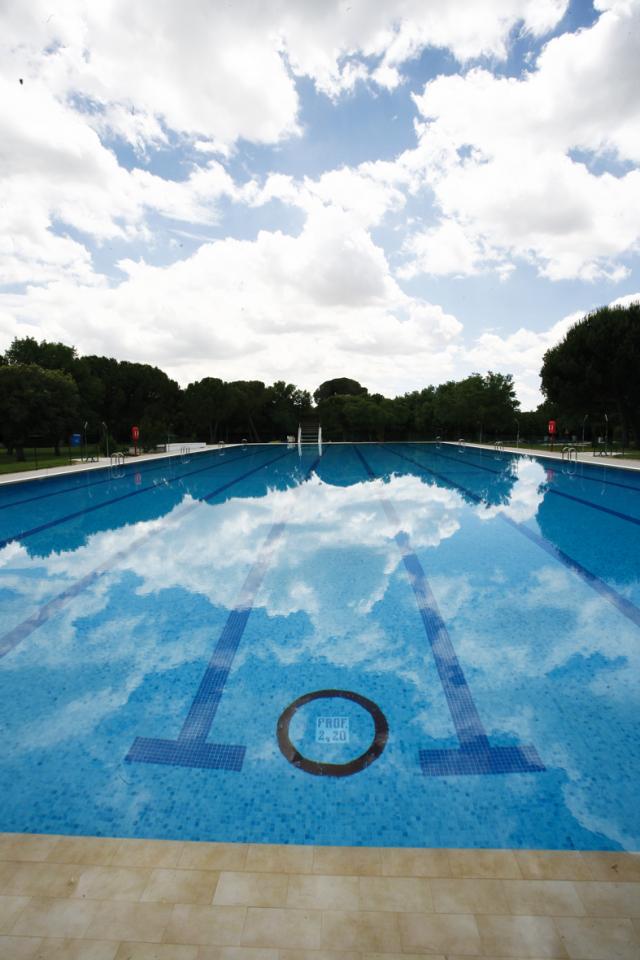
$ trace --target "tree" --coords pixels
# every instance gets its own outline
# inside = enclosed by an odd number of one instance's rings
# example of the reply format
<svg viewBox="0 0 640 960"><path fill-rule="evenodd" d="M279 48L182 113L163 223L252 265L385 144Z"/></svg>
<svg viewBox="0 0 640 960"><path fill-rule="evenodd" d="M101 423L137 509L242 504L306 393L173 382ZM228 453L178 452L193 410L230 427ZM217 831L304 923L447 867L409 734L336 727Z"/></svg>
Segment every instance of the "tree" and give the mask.
<svg viewBox="0 0 640 960"><path fill-rule="evenodd" d="M25 460L24 448L31 436L45 437L59 450L59 443L65 432L70 431L77 422L79 407L79 396L76 384L69 374L54 370L45 370L34 364L11 363L0 367L0 429L4 445L15 450L17 461Z"/></svg>
<svg viewBox="0 0 640 960"><path fill-rule="evenodd" d="M511 375L505 375L489 371L485 376L475 373L460 381L449 381L436 388L433 400L433 416L435 425L460 436L464 435L468 437L478 435L480 441L488 432L494 434L515 429L515 421L519 408Z"/></svg>
<svg viewBox="0 0 640 960"><path fill-rule="evenodd" d="M44 369L59 370L72 374L77 358L76 349L59 342L49 342L45 340L39 342L32 337L15 338L5 354L5 362L10 365L37 365Z"/></svg>
<svg viewBox="0 0 640 960"><path fill-rule="evenodd" d="M621 427L623 441L627 441L629 431L634 434L636 443L640 445L640 301L625 307L602 307L572 326L560 343L545 353L541 371L542 391L549 400L557 404L564 414L572 417L578 426L588 413L592 421L603 419L605 413Z"/></svg>
<svg viewBox="0 0 640 960"><path fill-rule="evenodd" d="M322 401L334 396L353 395L351 396L366 395L368 392L367 388L361 386L357 381L347 378L337 378L322 383L314 392L314 401L319 405Z"/></svg>

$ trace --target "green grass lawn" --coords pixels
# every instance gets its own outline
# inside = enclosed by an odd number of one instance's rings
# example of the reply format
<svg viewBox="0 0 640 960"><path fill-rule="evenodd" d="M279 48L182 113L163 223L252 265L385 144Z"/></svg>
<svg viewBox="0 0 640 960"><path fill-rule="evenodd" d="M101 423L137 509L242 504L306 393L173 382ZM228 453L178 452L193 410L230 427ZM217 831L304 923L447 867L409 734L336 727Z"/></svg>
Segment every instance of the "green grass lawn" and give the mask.
<svg viewBox="0 0 640 960"><path fill-rule="evenodd" d="M68 449L61 448L61 456L56 456L53 447L43 447L36 450L25 448L25 461L17 461L14 454L9 455L5 448L0 448L0 474L9 474L23 471L69 465L72 461L70 458ZM79 451L73 455L79 457Z"/></svg>

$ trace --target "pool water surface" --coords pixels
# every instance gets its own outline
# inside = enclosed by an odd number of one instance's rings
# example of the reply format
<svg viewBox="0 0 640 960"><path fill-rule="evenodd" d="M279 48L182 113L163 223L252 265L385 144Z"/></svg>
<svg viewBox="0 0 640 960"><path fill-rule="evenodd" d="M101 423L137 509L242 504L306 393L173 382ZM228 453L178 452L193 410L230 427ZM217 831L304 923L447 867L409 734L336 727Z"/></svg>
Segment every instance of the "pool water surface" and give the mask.
<svg viewBox="0 0 640 960"><path fill-rule="evenodd" d="M380 846L640 849L640 742L637 725L640 690L640 475L628 471L445 445L387 443L318 447L253 446L128 465L120 472L97 471L0 487L0 726L2 736L0 831L178 839Z"/></svg>

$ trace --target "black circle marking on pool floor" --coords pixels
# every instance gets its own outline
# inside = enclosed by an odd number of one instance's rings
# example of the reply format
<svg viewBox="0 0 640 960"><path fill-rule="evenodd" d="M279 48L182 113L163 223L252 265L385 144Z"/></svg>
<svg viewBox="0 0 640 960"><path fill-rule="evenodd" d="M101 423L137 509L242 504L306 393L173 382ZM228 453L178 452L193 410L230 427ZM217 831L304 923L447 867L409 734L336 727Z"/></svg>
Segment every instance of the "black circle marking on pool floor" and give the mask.
<svg viewBox="0 0 640 960"><path fill-rule="evenodd" d="M387 720L380 708L372 701L352 691L329 689L308 693L293 701L282 713L277 724L277 736L279 747L283 755L292 765L312 775L340 777L352 775L367 767L382 754L387 742L389 729ZM369 713L374 723L374 737L368 749L359 756L345 763L330 763L311 760L300 753L291 741L289 734L290 721L299 708L316 699L341 698L355 702Z"/></svg>

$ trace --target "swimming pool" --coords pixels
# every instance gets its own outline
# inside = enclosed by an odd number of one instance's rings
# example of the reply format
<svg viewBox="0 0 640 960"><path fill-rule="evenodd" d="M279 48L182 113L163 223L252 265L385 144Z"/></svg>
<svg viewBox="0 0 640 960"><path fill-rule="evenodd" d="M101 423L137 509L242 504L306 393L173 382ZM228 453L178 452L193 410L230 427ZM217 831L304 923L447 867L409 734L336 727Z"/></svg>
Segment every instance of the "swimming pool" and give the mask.
<svg viewBox="0 0 640 960"><path fill-rule="evenodd" d="M118 475L99 471L0 487L0 725L3 735L0 831L287 843L452 847L640 849L638 701L640 696L640 476L632 472L447 446L393 443L310 447L255 446L129 465Z"/></svg>

